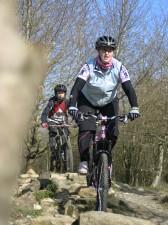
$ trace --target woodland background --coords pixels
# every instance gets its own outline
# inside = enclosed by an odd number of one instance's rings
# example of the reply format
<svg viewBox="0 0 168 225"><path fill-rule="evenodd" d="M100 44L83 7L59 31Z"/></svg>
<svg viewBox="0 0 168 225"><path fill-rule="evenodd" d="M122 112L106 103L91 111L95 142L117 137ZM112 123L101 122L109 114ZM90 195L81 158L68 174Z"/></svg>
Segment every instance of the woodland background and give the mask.
<svg viewBox="0 0 168 225"><path fill-rule="evenodd" d="M96 55L94 44L97 37L105 34L114 36L117 41L117 49L115 53L115 57L120 60L127 67L134 87L137 93L141 116L138 120L120 126L120 137L113 153L113 173L114 179L133 185L151 186L156 187L163 185L167 188L168 178L168 88L168 15L165 8L157 8L154 14L152 7L155 1L129 0L63 0L59 1L47 0L18 0L18 11L20 26L20 33L33 44L39 44L44 46L48 52L48 62L47 75L43 84L39 89L39 93L32 117L28 134L23 145L22 166L22 171L25 171L32 166L39 173L43 173L47 168L48 143L47 138L47 133L40 128L40 114L49 97L53 95L53 89L54 85L61 82L67 85L69 91L74 82L76 75L80 68L87 59ZM128 112L129 108L127 99L119 87L119 92L121 112ZM78 155L76 143L76 139L77 129L73 128L71 134L75 160L78 161Z"/></svg>

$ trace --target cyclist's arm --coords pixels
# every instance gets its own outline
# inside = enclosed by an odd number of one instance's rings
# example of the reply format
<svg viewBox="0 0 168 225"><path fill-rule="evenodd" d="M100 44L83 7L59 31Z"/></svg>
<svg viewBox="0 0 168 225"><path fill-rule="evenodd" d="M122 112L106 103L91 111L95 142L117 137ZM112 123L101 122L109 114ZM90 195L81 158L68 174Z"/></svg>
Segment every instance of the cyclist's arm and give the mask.
<svg viewBox="0 0 168 225"><path fill-rule="evenodd" d="M67 99L64 100L66 106L65 115L65 120L68 125L68 112L69 100Z"/></svg>
<svg viewBox="0 0 168 225"><path fill-rule="evenodd" d="M132 85L130 80L127 80L129 81L124 81L126 82L122 83L122 87L124 91L128 98L129 102L132 108L133 107L138 107L137 98L135 91Z"/></svg>
<svg viewBox="0 0 168 225"><path fill-rule="evenodd" d="M128 98L129 102L132 108L133 107L138 107L137 98L135 91L131 83L130 78L128 71L124 65L121 65L120 72L120 79L122 86L123 89Z"/></svg>
<svg viewBox="0 0 168 225"><path fill-rule="evenodd" d="M71 91L70 96L69 106L75 106L76 108L76 104L78 96L81 90L84 86L86 82L86 81L81 78L78 78L78 76L73 87Z"/></svg>
<svg viewBox="0 0 168 225"><path fill-rule="evenodd" d="M42 112L41 117L41 121L42 123L46 123L47 121L47 120L49 113L51 110L53 106L53 101L51 100L50 99L48 103Z"/></svg>
<svg viewBox="0 0 168 225"><path fill-rule="evenodd" d="M74 86L73 86L71 91L70 94L69 106L73 106L76 107L76 104L78 96L80 92L84 86L89 76L89 69L87 64L85 64L81 69L74 84Z"/></svg>

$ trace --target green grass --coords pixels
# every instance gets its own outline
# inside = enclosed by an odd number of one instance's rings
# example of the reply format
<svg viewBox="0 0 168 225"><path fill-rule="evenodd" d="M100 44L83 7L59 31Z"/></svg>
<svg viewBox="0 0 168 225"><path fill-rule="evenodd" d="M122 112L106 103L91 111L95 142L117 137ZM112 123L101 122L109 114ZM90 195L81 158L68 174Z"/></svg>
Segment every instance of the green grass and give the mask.
<svg viewBox="0 0 168 225"><path fill-rule="evenodd" d="M149 190L158 192L168 194L168 183L167 183L163 182L165 183L161 183L156 187L149 186L147 187L143 187L147 190Z"/></svg>
<svg viewBox="0 0 168 225"><path fill-rule="evenodd" d="M35 218L41 215L42 214L42 210L37 210L31 209L15 206L16 207L12 208L11 216L9 216L13 219L25 218L25 217L29 216L33 218Z"/></svg>
<svg viewBox="0 0 168 225"><path fill-rule="evenodd" d="M57 186L57 185L53 183L49 183L44 190L40 190L34 193L36 199L39 203L42 199L49 198L54 198L58 187Z"/></svg>
<svg viewBox="0 0 168 225"><path fill-rule="evenodd" d="M38 202L42 202L40 201L43 200L43 199L53 197L52 193L46 190L41 190L39 191L34 193L35 197Z"/></svg>

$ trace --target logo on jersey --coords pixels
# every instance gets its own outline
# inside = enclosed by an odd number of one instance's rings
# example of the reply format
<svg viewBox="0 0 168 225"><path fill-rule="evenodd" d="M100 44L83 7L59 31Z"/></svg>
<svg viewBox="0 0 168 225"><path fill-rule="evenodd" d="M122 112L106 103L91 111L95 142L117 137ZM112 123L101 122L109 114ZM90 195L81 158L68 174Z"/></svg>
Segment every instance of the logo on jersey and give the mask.
<svg viewBox="0 0 168 225"><path fill-rule="evenodd" d="M129 75L127 69L122 65L122 67L121 71L126 79L127 77L128 79Z"/></svg>

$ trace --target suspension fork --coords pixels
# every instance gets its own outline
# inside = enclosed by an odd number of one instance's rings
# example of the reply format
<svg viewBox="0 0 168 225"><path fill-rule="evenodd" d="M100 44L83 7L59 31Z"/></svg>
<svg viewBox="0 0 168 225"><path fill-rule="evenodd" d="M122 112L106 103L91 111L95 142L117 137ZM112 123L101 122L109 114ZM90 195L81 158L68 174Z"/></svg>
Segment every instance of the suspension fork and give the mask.
<svg viewBox="0 0 168 225"><path fill-rule="evenodd" d="M108 154L109 152L108 157L108 164L111 165L112 163L112 154L111 156L112 152L112 141L110 140L108 140Z"/></svg>

